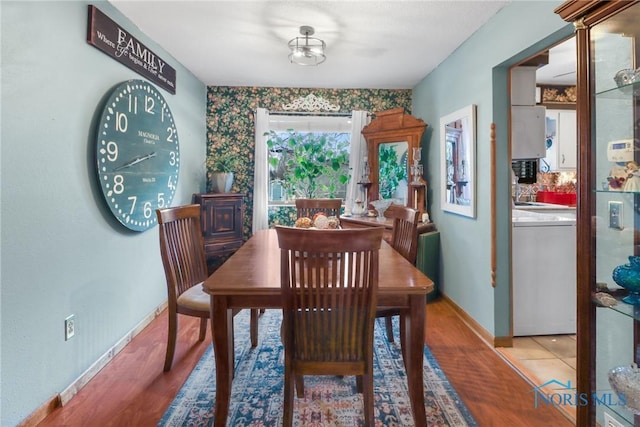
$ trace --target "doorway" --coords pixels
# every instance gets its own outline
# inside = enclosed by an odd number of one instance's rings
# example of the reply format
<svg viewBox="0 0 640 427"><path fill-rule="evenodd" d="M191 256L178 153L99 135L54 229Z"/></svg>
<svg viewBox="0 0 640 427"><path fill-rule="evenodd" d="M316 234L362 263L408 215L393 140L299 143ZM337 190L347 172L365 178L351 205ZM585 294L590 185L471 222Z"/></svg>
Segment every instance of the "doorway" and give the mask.
<svg viewBox="0 0 640 427"><path fill-rule="evenodd" d="M512 347L498 347L498 351L525 377L536 386L552 380L576 383L576 290L575 187L577 180L577 148L575 111L576 89L576 59L575 36L542 51L512 68L511 108L523 103L514 87L522 82L514 75L514 69L528 75L525 90L534 92L534 103L521 108L543 113L542 135L534 141L542 146L540 150L511 159L512 179L511 193L512 205L511 261L512 281ZM524 151L515 148L515 144L521 143L514 128L511 141L514 158ZM575 416L575 408L566 408L569 415ZM529 134L533 132L532 122L527 122ZM513 109L511 126L515 127Z"/></svg>

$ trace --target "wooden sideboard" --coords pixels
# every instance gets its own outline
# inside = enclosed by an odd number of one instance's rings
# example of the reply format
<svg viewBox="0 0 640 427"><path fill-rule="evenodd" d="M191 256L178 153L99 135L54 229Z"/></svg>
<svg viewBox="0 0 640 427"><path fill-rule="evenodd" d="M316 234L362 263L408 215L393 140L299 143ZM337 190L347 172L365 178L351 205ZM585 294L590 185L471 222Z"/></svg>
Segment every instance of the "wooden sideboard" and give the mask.
<svg viewBox="0 0 640 427"><path fill-rule="evenodd" d="M244 207L242 194L228 193L193 194L193 203L200 204L201 208L201 223L208 268L210 274L214 271L243 244L243 221Z"/></svg>

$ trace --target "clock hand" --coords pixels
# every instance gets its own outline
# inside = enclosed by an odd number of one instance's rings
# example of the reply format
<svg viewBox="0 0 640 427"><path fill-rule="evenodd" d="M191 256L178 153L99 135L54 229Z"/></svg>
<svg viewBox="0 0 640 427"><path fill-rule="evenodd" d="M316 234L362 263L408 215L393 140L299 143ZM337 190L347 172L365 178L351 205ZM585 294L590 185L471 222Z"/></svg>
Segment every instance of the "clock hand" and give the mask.
<svg viewBox="0 0 640 427"><path fill-rule="evenodd" d="M114 171L117 171L126 168L130 167L143 161L154 157L157 155L156 152L153 152L149 154L144 156L138 157L114 169Z"/></svg>

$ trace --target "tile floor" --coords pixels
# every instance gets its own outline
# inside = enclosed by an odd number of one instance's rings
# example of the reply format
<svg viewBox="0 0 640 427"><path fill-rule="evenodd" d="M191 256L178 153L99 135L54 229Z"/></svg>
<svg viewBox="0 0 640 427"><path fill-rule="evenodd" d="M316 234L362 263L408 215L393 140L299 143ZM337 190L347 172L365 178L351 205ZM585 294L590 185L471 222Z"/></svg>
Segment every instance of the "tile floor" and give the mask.
<svg viewBox="0 0 640 427"><path fill-rule="evenodd" d="M576 387L576 335L552 335L546 336L514 337L513 342L513 347L501 347L497 349L516 369L536 387L553 380L566 384L570 381L572 389ZM547 392L563 389L560 384L549 384ZM575 408L563 408L570 418L575 418Z"/></svg>
<svg viewBox="0 0 640 427"><path fill-rule="evenodd" d="M511 360L527 371L522 373L534 383L541 384L553 379L565 383L570 380L573 386L576 381L576 335L553 335L549 336L514 337L512 347L499 348L498 350Z"/></svg>

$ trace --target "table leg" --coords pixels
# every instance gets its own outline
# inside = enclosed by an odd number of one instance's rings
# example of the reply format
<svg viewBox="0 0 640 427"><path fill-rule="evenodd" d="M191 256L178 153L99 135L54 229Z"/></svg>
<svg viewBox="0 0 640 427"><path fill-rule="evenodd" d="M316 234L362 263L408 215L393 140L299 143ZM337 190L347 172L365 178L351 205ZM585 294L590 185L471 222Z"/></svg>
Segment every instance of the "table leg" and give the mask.
<svg viewBox="0 0 640 427"><path fill-rule="evenodd" d="M222 297L211 296L211 325L213 344L215 354L216 376L216 394L214 410L215 411L214 426L221 427L227 426L226 425L230 401L231 385L233 377L234 361L233 330L233 314L232 310L228 309L226 299Z"/></svg>
<svg viewBox="0 0 640 427"><path fill-rule="evenodd" d="M399 335L403 361L405 366L405 370L408 371L407 362L408 359L407 354L407 347L408 347L406 342L407 338L406 327L406 322L408 317L408 313L403 313L404 310L401 310L399 318Z"/></svg>
<svg viewBox="0 0 640 427"><path fill-rule="evenodd" d="M414 422L416 426L427 426L424 399L423 367L425 326L425 320L426 312L424 295L410 295L410 308L407 310L403 310L404 322L402 344L407 348L403 350L410 398L414 416Z"/></svg>

